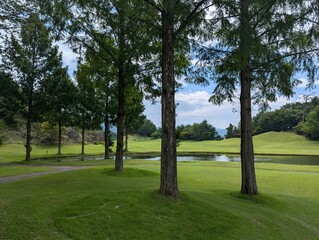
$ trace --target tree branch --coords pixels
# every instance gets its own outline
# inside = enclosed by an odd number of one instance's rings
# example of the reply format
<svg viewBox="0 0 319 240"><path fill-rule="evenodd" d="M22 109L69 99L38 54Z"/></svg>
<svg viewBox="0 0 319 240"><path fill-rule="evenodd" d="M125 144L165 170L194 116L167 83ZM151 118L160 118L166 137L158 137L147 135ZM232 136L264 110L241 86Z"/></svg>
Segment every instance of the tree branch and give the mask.
<svg viewBox="0 0 319 240"><path fill-rule="evenodd" d="M290 53L283 55L280 56L272 59L271 60L264 63L260 64L255 67L251 68L252 71L254 71L263 66L267 64L273 63L274 62L278 60L284 59L290 57L296 56L304 54L306 54L314 52L319 52L319 48L313 48L315 49L311 49L299 52Z"/></svg>
<svg viewBox="0 0 319 240"><path fill-rule="evenodd" d="M157 5L153 0L144 0L144 2L148 4L153 7L153 8L161 13L162 13L165 11Z"/></svg>
<svg viewBox="0 0 319 240"><path fill-rule="evenodd" d="M214 5L212 4L211 4L207 6L199 11L198 10L201 6L207 2L209 0L201 0L196 4L194 8L191 12L181 24L177 30L176 30L175 34L174 38L175 37L181 33L193 19L197 16L202 12L208 8Z"/></svg>

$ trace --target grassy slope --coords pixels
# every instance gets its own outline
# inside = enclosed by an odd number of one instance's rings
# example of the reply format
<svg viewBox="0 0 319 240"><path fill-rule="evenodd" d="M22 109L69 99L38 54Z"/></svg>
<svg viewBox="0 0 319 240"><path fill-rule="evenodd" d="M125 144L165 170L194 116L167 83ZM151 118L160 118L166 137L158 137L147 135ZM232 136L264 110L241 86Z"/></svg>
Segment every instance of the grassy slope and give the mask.
<svg viewBox="0 0 319 240"><path fill-rule="evenodd" d="M291 133L282 133L270 132L264 134L258 135L254 137L255 153L260 154L289 154L312 155L319 155L319 141L309 141L302 136ZM240 147L239 149L240 144L239 139L226 139L228 140L216 141L203 141L199 142L185 141L178 147L178 152L183 153L191 152L214 153L239 153ZM0 146L0 162L23 161L25 154L25 150L23 145L13 144ZM160 153L160 140L146 140L140 138L135 141L133 136L129 140L129 151L137 153L152 152ZM50 156L55 156L57 150L57 146L33 146L32 157L35 158ZM80 153L81 149L80 145L65 145L61 148L64 155L75 155ZM102 154L104 149L102 145L86 145L85 150L86 154Z"/></svg>
<svg viewBox="0 0 319 240"><path fill-rule="evenodd" d="M112 171L113 161L105 162L109 166L39 177L0 185L0 236L4 239L246 239L319 239L319 184L319 174L310 174L280 170L280 165L260 164L257 171L259 188L262 193L260 196L251 198L237 193L240 186L240 169L238 163L215 163L209 162L187 163L179 163L179 187L182 194L178 200L160 198L156 193L159 183L159 161L125 161L125 172L119 175ZM271 165L276 171L267 170Z"/></svg>

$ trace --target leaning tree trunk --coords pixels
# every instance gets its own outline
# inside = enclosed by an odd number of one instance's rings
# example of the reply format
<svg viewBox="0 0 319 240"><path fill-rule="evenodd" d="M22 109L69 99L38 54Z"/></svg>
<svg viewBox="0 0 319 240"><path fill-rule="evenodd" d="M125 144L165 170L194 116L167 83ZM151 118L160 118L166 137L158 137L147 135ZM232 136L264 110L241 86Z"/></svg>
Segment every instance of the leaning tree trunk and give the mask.
<svg viewBox="0 0 319 240"><path fill-rule="evenodd" d="M240 73L241 95L240 94L241 116L241 162L242 180L241 193L248 194L258 194L256 179L254 161L253 136L252 118L251 113L252 113L251 104L251 72L249 63L250 61L250 47L251 37L249 17L249 13L248 9L249 1L247 0L241 0L240 33L240 48L241 64L242 64Z"/></svg>
<svg viewBox="0 0 319 240"><path fill-rule="evenodd" d="M125 86L125 77L124 68L123 64L120 64L119 71L119 75L118 96L118 101L117 132L117 143L116 150L115 167L115 171L123 171L123 148L124 142L123 144L125 117L125 103L124 105L125 100L125 96L124 92Z"/></svg>
<svg viewBox="0 0 319 240"><path fill-rule="evenodd" d="M26 146L26 156L25 160L28 161L32 160L31 159L31 130L32 112L32 106L33 102L32 93L33 90L31 88L28 100L28 107L27 120L27 124L26 143L25 148Z"/></svg>
<svg viewBox="0 0 319 240"><path fill-rule="evenodd" d="M159 193L163 195L176 197L178 195L177 172L176 142L175 117L175 89L174 66L174 7L175 1L171 0L164 0L163 3L164 8L162 15L162 92L162 131L161 154L161 167L160 186Z"/></svg>

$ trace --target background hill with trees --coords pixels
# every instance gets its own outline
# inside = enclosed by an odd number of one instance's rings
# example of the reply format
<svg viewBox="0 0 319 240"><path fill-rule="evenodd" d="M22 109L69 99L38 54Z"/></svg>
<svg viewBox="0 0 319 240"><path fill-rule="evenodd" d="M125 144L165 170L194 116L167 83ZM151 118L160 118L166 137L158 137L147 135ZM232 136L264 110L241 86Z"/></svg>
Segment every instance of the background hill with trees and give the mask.
<svg viewBox="0 0 319 240"><path fill-rule="evenodd" d="M272 131L279 132L289 132L291 131L301 135L303 135L312 140L319 140L319 98L314 96L311 100L303 103L298 102L296 103L289 103L274 111L267 111L258 113L253 119L254 133L255 135Z"/></svg>

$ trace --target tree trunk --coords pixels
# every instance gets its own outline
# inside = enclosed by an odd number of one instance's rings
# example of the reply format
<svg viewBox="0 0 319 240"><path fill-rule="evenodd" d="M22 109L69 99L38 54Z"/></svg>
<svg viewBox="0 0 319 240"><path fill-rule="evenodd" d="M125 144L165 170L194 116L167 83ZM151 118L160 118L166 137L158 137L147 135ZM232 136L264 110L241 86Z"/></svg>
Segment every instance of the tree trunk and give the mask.
<svg viewBox="0 0 319 240"><path fill-rule="evenodd" d="M241 110L241 159L242 181L241 192L247 194L257 194L258 192L256 178L255 174L254 157L253 140L253 136L252 132L253 132L251 112L251 86L249 68L246 68L241 71L241 94L240 98Z"/></svg>
<svg viewBox="0 0 319 240"><path fill-rule="evenodd" d="M83 124L82 129L82 142L81 153L82 157L85 153L84 149L85 141L85 128Z"/></svg>
<svg viewBox="0 0 319 240"><path fill-rule="evenodd" d="M28 98L28 107L27 120L27 124L26 143L25 148L26 146L26 156L25 160L28 161L32 160L31 159L31 130L32 112L33 108L32 110L33 99L32 92L33 91L31 88Z"/></svg>
<svg viewBox="0 0 319 240"><path fill-rule="evenodd" d="M61 155L61 150L62 134L62 114L60 111L60 118L58 124L58 155Z"/></svg>
<svg viewBox="0 0 319 240"><path fill-rule="evenodd" d="M129 136L128 138L128 132L126 128L125 135L125 151L128 152L128 140Z"/></svg>
<svg viewBox="0 0 319 240"><path fill-rule="evenodd" d="M117 143L116 150L115 167L115 171L123 171L123 144L125 116L125 103L124 105L125 100L125 96L124 92L125 86L125 76L123 63L120 63L119 70L119 76L118 97L118 109L117 130Z"/></svg>
<svg viewBox="0 0 319 240"><path fill-rule="evenodd" d="M117 143L116 150L115 167L115 171L123 172L123 149L124 141L125 115L125 68L123 60L125 58L124 45L125 47L124 22L124 14L121 8L119 8L119 22L120 26L119 39L119 46L118 69L118 105L117 128Z"/></svg>
<svg viewBox="0 0 319 240"><path fill-rule="evenodd" d="M252 117L251 114L252 111L251 106L251 72L249 63L250 57L250 34L249 27L248 2L247 0L241 0L241 19L240 17L241 25L240 45L241 63L240 79L241 89L240 101L241 109L241 162L242 180L241 193L248 194L257 194L258 192L255 171L254 160L253 137Z"/></svg>
<svg viewBox="0 0 319 240"><path fill-rule="evenodd" d="M178 195L177 172L176 142L175 117L175 89L174 66L174 8L175 0L164 0L163 3L164 10L162 14L162 87L162 131L161 154L161 167L160 186L159 193L162 195L175 197Z"/></svg>
<svg viewBox="0 0 319 240"><path fill-rule="evenodd" d="M105 148L104 155L104 159L108 159L110 158L109 147L110 143L109 142L109 122L108 115L107 113L104 120L105 126L104 136Z"/></svg>

